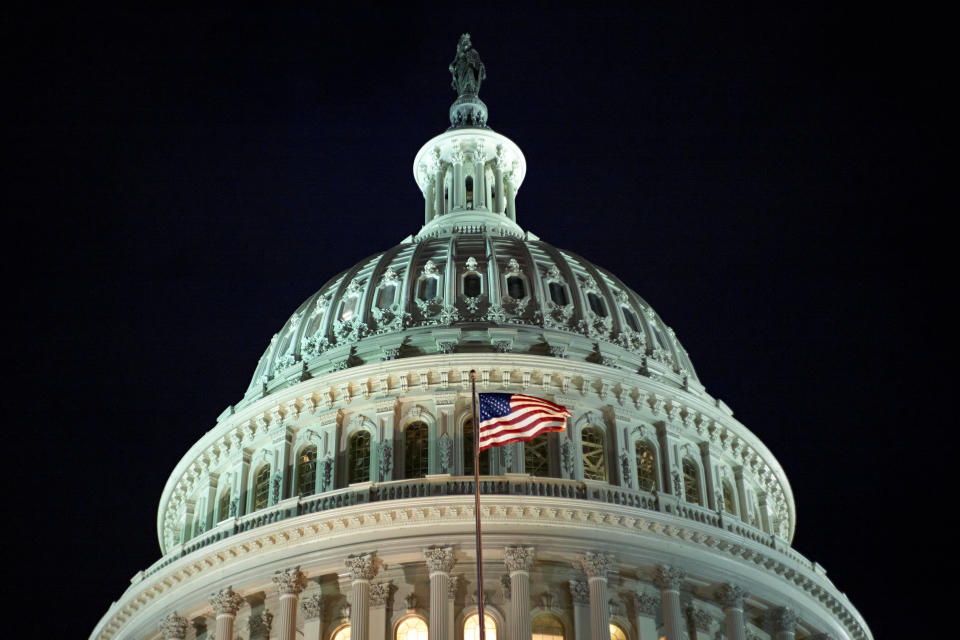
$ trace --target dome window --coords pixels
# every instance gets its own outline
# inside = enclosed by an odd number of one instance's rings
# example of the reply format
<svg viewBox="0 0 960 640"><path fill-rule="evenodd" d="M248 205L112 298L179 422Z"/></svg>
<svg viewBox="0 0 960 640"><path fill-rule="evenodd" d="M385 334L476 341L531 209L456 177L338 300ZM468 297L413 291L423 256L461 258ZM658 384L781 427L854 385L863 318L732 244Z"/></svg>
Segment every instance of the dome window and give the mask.
<svg viewBox="0 0 960 640"><path fill-rule="evenodd" d="M431 300L438 297L439 283L439 278L435 277L427 277L421 280L419 296L421 300Z"/></svg>
<svg viewBox="0 0 960 640"><path fill-rule="evenodd" d="M343 301L341 304L341 310L339 315L342 322L349 322L353 317L356 309L357 301L357 296L351 296Z"/></svg>
<svg viewBox="0 0 960 640"><path fill-rule="evenodd" d="M397 287L393 284L382 286L379 292L377 302L377 306L382 309L388 308L394 303Z"/></svg>
<svg viewBox="0 0 960 640"><path fill-rule="evenodd" d="M657 470L655 449L649 441L644 440L640 440L635 443L635 456L638 485L639 490L650 491L656 487L656 470Z"/></svg>
<svg viewBox="0 0 960 640"><path fill-rule="evenodd" d="M722 483L723 508L728 513L736 515L736 500L734 491L732 486L728 481L724 480Z"/></svg>
<svg viewBox="0 0 960 640"><path fill-rule="evenodd" d="M593 313L600 317L607 317L607 312L605 306L601 298L597 293L589 292L587 295L588 303L590 308Z"/></svg>
<svg viewBox="0 0 960 640"><path fill-rule="evenodd" d="M682 464L684 491L684 499L688 502L702 506L699 479L699 470L695 462L688 458L684 458Z"/></svg>
<svg viewBox="0 0 960 640"><path fill-rule="evenodd" d="M507 278L507 288L509 297L516 299L521 299L526 297L525 284L521 278L517 276L511 276Z"/></svg>
<svg viewBox="0 0 960 640"><path fill-rule="evenodd" d="M636 316L631 309L626 307L622 307L622 309L626 323L631 331L638 333L640 332L639 324Z"/></svg>
<svg viewBox="0 0 960 640"><path fill-rule="evenodd" d="M550 282L548 286L551 301L558 306L566 306L568 303L568 298L566 288L564 285L558 282Z"/></svg>
<svg viewBox="0 0 960 640"><path fill-rule="evenodd" d="M463 281L463 293L465 297L478 297L481 293L482 286L481 285L481 279L479 275L475 273L471 273L464 276Z"/></svg>
<svg viewBox="0 0 960 640"><path fill-rule="evenodd" d="M464 620L463 635L463 640L480 640L480 636L479 613L473 613ZM497 640L497 627L495 619L491 615L484 613L484 628L485 636L484 640Z"/></svg>
<svg viewBox="0 0 960 640"><path fill-rule="evenodd" d="M220 522L230 517L230 512L231 491L228 486L221 494L218 504L217 521Z"/></svg>
<svg viewBox="0 0 960 640"><path fill-rule="evenodd" d="M257 472L255 476L253 496L253 509L256 510L262 509L267 507L269 503L270 478L271 466L268 464L262 466Z"/></svg>
<svg viewBox="0 0 960 640"><path fill-rule="evenodd" d="M426 476L429 472L429 428L424 422L418 421L407 426L404 432L404 472L405 478L418 478Z"/></svg>
<svg viewBox="0 0 960 640"><path fill-rule="evenodd" d="M317 448L315 445L309 445L301 449L297 457L297 469L296 473L297 481L297 489L298 495L302 497L312 495L315 491Z"/></svg>
<svg viewBox="0 0 960 640"><path fill-rule="evenodd" d="M604 444L604 432L597 426L588 426L581 432L584 478L590 480L607 481L607 474Z"/></svg>
<svg viewBox="0 0 960 640"><path fill-rule="evenodd" d="M347 459L348 457L348 484L370 481L370 449L371 437L369 432L362 430L351 435L348 444Z"/></svg>

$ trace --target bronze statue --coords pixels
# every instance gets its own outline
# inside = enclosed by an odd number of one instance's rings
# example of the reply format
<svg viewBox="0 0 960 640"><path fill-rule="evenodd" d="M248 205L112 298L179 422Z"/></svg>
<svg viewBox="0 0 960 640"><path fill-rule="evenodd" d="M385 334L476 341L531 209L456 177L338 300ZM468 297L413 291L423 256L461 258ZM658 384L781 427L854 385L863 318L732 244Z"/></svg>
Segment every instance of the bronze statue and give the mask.
<svg viewBox="0 0 960 640"><path fill-rule="evenodd" d="M448 67L453 77L451 85L453 89L460 96L468 95L477 96L481 83L485 78L485 68L478 53L472 46L469 33L462 35L458 44L456 56Z"/></svg>

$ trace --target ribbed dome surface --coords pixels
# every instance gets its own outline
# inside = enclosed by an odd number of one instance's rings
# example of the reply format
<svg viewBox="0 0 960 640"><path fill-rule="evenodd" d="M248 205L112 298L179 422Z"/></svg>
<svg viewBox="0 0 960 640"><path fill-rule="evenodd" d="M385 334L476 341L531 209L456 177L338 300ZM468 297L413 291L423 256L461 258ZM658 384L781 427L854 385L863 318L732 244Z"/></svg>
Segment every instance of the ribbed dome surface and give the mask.
<svg viewBox="0 0 960 640"><path fill-rule="evenodd" d="M314 375L359 364L432 353L511 352L578 359L641 372L681 385L699 381L684 349L650 306L613 274L568 251L558 249L528 234L523 238L473 226L468 232L457 232L407 242L370 257L332 279L298 308L274 337L259 362L244 401L251 400Z"/></svg>

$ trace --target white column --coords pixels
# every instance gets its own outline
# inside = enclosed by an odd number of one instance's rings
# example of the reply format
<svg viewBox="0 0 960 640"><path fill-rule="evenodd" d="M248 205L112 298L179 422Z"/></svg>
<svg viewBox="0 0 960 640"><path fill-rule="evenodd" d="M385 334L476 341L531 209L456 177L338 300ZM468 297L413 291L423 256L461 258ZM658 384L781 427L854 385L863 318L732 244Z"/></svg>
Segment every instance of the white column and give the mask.
<svg viewBox="0 0 960 640"><path fill-rule="evenodd" d="M160 625L160 629L163 635L164 640L184 640L186 636L188 625L187 619L172 612L162 619Z"/></svg>
<svg viewBox="0 0 960 640"><path fill-rule="evenodd" d="M723 608L725 617L726 640L746 640L744 623L743 606L744 590L738 586L731 584L724 584L719 590L717 596Z"/></svg>
<svg viewBox="0 0 960 640"><path fill-rule="evenodd" d="M321 640L322 633L323 611L323 599L321 594L317 593L304 597L301 606L304 615L303 640ZM218 636L217 640L221 640Z"/></svg>
<svg viewBox="0 0 960 640"><path fill-rule="evenodd" d="M434 216L434 208L436 200L434 193L436 182L436 178L435 174L429 174L426 179L426 188L424 189L425 207L425 224L429 222Z"/></svg>
<svg viewBox="0 0 960 640"><path fill-rule="evenodd" d="M654 585L661 591L661 601L663 609L664 629L666 640L683 640L683 626L679 593L681 583L685 576L685 572L677 568L664 565L657 565L654 572L653 579Z"/></svg>
<svg viewBox="0 0 960 640"><path fill-rule="evenodd" d="M216 594L208 601L215 611L216 623L215 640L233 640L233 631L235 618L238 611L244 602L243 598L236 594L229 586Z"/></svg>
<svg viewBox="0 0 960 640"><path fill-rule="evenodd" d="M571 580L569 583L573 603L574 621L574 640L590 640L590 613L589 609L590 599L590 592L588 582L577 580Z"/></svg>
<svg viewBox="0 0 960 640"><path fill-rule="evenodd" d="M448 638L451 640L456 637L455 632L455 601L459 580L459 576L450 576L448 583L448 599L447 603L448 609Z"/></svg>
<svg viewBox="0 0 960 640"><path fill-rule="evenodd" d="M369 640L369 604L370 582L375 576L380 564L374 553L363 553L348 556L344 563L351 574L351 603L350 612L351 640Z"/></svg>
<svg viewBox="0 0 960 640"><path fill-rule="evenodd" d="M279 600L279 615L277 640L296 640L297 608L300 594L306 586L307 582L305 574L297 568L281 571L274 575L272 580L278 590Z"/></svg>
<svg viewBox="0 0 960 640"><path fill-rule="evenodd" d="M453 640L447 637L449 630L449 624L447 619L449 610L448 605L449 574L455 564L455 560L452 546L437 546L426 547L423 552L429 572L430 586L430 601L429 622L430 636L431 640Z"/></svg>
<svg viewBox="0 0 960 640"><path fill-rule="evenodd" d="M590 595L590 628L591 638L609 638L609 599L607 591L607 574L613 562L613 554L596 552L587 552L575 561L574 566L582 571L587 575Z"/></svg>
<svg viewBox="0 0 960 640"><path fill-rule="evenodd" d="M529 582L529 571L534 561L534 546L512 546L504 548L504 561L509 573L511 589L510 609L508 618L509 636L510 640L531 640L532 635L531 628Z"/></svg>
<svg viewBox="0 0 960 640"><path fill-rule="evenodd" d="M506 205L505 208L508 219L516 222L515 201L516 189L513 180L513 173L507 175L504 180L504 185L506 201Z"/></svg>
<svg viewBox="0 0 960 640"><path fill-rule="evenodd" d="M487 189L485 181L485 156L482 145L479 143L474 153L475 166L474 197L474 208L479 209L486 208L487 204Z"/></svg>
<svg viewBox="0 0 960 640"><path fill-rule="evenodd" d="M444 207L444 179L442 163L437 158L434 176L434 217L442 216L445 212Z"/></svg>
<svg viewBox="0 0 960 640"><path fill-rule="evenodd" d="M769 615L771 619L774 632L774 640L794 640L797 617L794 611L788 607L781 607L771 611Z"/></svg>
<svg viewBox="0 0 960 640"><path fill-rule="evenodd" d="M502 147L498 146L497 152L497 156L494 161L495 192L494 209L495 213L503 213L505 204L504 194L503 167L504 162L502 152Z"/></svg>
<svg viewBox="0 0 960 640"><path fill-rule="evenodd" d="M389 580L371 585L370 590L370 601L371 605L370 614L370 640L386 640L387 636L387 603L390 597L392 584Z"/></svg>

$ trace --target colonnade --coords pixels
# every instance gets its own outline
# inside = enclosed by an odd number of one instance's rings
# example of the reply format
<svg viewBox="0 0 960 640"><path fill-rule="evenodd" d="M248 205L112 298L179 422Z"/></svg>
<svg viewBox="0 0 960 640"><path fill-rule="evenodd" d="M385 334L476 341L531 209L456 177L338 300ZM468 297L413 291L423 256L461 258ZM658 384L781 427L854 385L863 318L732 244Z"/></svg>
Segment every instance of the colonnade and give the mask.
<svg viewBox="0 0 960 640"><path fill-rule="evenodd" d="M687 575L681 568L660 564L653 569L653 584L659 591L660 599L644 592L635 594L634 604L636 632L639 638L657 637L656 617L662 617L664 640L706 637L705 613L691 608L686 609L690 618L685 625L680 593ZM342 618L349 618L351 640L387 640L387 607L393 585L388 581L372 583L383 564L374 552L349 555L344 562L350 576L350 604L342 608ZM608 637L611 617L607 576L614 565L613 554L589 551L577 556L572 565L583 577L569 581L573 612L573 628L569 638L589 640ZM322 640L323 599L320 594L309 595L300 603L300 595L307 586L307 575L295 567L277 573L271 578L280 599L276 618L264 609L251 619L251 635L255 627L272 640L296 640L298 607L302 610L303 640ZM453 604L459 579L451 574L457 560L452 545L435 545L422 550L430 580L429 623L431 640L453 640L455 636ZM503 561L509 577L509 598L505 627L497 636L509 640L531 640L530 573L535 557L534 546L516 545L503 548ZM724 612L723 627L727 640L746 640L743 587L727 583L716 590L715 597ZM228 586L209 599L216 621L214 640L234 640L234 622L238 612L247 601ZM791 608L781 607L767 611L767 620L776 640L794 640L797 616ZM187 619L173 611L161 621L160 630L164 640L185 640L189 624Z"/></svg>

